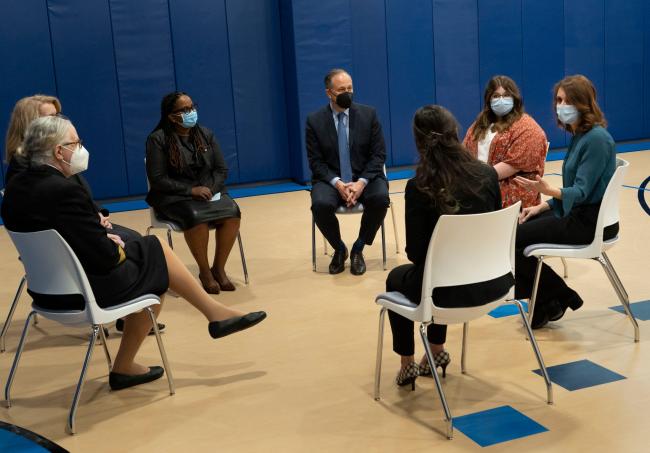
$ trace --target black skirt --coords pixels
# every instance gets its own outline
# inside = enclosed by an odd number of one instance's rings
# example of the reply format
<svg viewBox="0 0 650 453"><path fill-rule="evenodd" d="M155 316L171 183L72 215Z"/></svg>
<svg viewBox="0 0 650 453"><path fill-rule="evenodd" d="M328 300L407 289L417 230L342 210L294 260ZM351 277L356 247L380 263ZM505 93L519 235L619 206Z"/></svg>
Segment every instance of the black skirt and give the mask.
<svg viewBox="0 0 650 453"><path fill-rule="evenodd" d="M154 294L159 296L165 293L169 286L168 271L163 251L159 241L154 235L131 240L125 244L125 251L126 259L107 274L103 275L96 275L86 274L98 305L103 308L115 306L146 294ZM64 295L56 296L40 294L28 291L38 306L48 309L58 309L81 310L84 306L84 299L79 295Z"/></svg>
<svg viewBox="0 0 650 453"><path fill-rule="evenodd" d="M222 193L220 199L216 201L207 201L195 200L181 201L162 206L155 209L158 216L162 219L166 219L178 224L184 230L188 229L203 223L208 223L217 224L221 221L230 218L241 218L241 213L237 204L228 194Z"/></svg>

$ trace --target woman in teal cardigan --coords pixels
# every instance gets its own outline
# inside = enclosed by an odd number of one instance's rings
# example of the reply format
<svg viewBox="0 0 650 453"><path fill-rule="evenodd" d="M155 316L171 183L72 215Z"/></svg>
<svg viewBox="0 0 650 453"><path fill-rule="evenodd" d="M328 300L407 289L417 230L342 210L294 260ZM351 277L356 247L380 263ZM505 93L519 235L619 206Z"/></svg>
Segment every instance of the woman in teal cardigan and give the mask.
<svg viewBox="0 0 650 453"><path fill-rule="evenodd" d="M554 86L554 101L558 124L573 135L562 168L563 188L554 187L538 176L535 181L520 177L515 178L517 182L528 189L552 197L535 206L524 208L520 214L516 245L516 298L530 298L537 262L535 257L524 258L523 251L529 245L538 243L579 244L590 244L594 238L599 208L606 188L616 168L616 156L614 140L604 127L608 124L596 101L596 91L591 81L582 75L575 75L564 78ZM584 302L577 293L566 285L565 281L548 266L543 263L532 322L533 328L541 328L550 321L560 320L568 307L576 311ZM615 237L618 232L618 223L605 228L604 235L605 240Z"/></svg>

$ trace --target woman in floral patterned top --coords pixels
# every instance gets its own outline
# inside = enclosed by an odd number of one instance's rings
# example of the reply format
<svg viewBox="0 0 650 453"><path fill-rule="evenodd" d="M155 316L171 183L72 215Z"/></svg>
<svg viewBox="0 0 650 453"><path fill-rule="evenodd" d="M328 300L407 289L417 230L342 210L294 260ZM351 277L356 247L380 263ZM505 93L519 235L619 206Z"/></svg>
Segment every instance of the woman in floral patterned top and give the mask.
<svg viewBox="0 0 650 453"><path fill-rule="evenodd" d="M514 81L506 76L499 75L492 78L487 84L484 95L484 108L467 132L463 143L476 157L494 167L498 174L503 206L507 207L521 200L523 207L535 206L541 202L539 193L530 192L513 181L517 175L533 180L538 176L543 176L547 147L547 140L544 132L534 119L524 112L522 99L518 88Z"/></svg>

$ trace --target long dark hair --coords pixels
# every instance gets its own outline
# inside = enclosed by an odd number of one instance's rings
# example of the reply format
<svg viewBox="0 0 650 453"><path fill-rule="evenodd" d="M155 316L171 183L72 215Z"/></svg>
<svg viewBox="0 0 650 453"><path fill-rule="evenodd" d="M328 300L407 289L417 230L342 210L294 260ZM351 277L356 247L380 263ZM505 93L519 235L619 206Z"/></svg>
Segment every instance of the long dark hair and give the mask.
<svg viewBox="0 0 650 453"><path fill-rule="evenodd" d="M481 140L489 129L491 124L494 124L494 130L497 132L502 132L506 130L523 115L524 111L522 97L516 83L509 77L502 75L498 75L491 78L486 85L484 93L484 104L483 109L476 118L472 136L475 141ZM491 100L494 93L500 86L505 90L505 94L513 98L513 109L506 115L502 117L498 117L491 109Z"/></svg>
<svg viewBox="0 0 650 453"><path fill-rule="evenodd" d="M458 124L452 113L440 105L428 105L420 108L416 111L413 121L413 130L415 141L420 157L415 176L416 187L430 198L433 205L443 214L455 214L462 206L458 199L463 195L468 196L479 197L483 187L488 182L485 172L481 171L484 164L474 158L458 139Z"/></svg>
<svg viewBox="0 0 650 453"><path fill-rule="evenodd" d="M565 125L557 118L557 124L561 127L572 133L586 133L596 125L607 127L607 122L604 115L597 102L597 97L596 90L592 82L588 78L583 75L574 75L566 77L554 85L554 113L557 105L557 93L561 87L564 91L568 102L575 106L580 113L580 119L574 131L573 125Z"/></svg>
<svg viewBox="0 0 650 453"><path fill-rule="evenodd" d="M152 132L162 129L165 137L165 143L169 151L169 159L171 166L180 170L183 164L175 135L174 123L169 120L169 115L174 113L175 106L178 99L182 96L190 96L186 93L181 91L175 91L164 96L161 102L161 116L159 122ZM190 129L189 137L196 150L203 152L207 152L207 147L198 124Z"/></svg>

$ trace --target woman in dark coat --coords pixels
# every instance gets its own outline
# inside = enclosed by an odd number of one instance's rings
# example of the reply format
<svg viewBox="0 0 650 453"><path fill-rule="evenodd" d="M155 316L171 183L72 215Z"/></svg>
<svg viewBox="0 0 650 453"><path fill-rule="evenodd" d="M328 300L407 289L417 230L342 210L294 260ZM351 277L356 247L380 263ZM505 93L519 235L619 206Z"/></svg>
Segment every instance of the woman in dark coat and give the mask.
<svg viewBox="0 0 650 453"><path fill-rule="evenodd" d="M241 217L239 207L228 194L224 185L228 171L220 147L211 131L197 123L198 116L197 107L186 93L176 92L167 95L162 99L160 121L146 141L146 165L150 188L146 200L161 218L168 219L180 225L183 230L186 241L199 267L199 278L207 293L218 294L220 290L234 291L235 287L226 275L225 265L238 234ZM213 264L209 265L208 257L209 227L215 227L215 248Z"/></svg>

